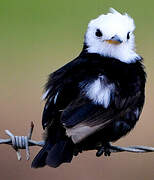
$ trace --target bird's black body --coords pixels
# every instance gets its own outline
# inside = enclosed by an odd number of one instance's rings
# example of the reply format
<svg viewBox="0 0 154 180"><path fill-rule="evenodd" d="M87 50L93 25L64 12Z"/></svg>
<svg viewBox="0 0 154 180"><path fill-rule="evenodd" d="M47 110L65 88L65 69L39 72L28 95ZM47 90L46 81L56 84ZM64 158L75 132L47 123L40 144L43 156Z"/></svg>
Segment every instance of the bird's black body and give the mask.
<svg viewBox="0 0 154 180"><path fill-rule="evenodd" d="M35 158L32 164L33 167L42 167L45 165L56 167L65 162L71 162L73 155L78 150L93 149L98 143L105 144L117 140L128 133L135 125L141 113L144 102L144 93L146 77L142 63L138 61L129 64L120 61L120 60L109 57L105 57L94 53L89 53L84 49L78 57L50 75L46 87L47 94L46 99L46 103L43 114L42 124L46 131L46 144ZM103 86L109 86L110 84L114 84L114 90L111 94L110 103L106 108L101 104L94 103L92 99L88 98L85 91L89 84L100 78L101 83L101 76L106 77L103 81ZM82 131L80 131L81 135L81 139L77 140L72 138L73 136L68 137L68 131L73 129L74 127L78 127L78 125L85 126L89 128L98 127L82 136Z"/></svg>

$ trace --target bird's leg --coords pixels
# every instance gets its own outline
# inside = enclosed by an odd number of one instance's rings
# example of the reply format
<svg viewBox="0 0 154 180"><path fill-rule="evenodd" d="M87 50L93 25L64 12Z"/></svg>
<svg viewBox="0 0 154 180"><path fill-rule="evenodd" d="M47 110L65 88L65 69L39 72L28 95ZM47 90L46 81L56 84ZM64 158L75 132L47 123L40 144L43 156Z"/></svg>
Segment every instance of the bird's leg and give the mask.
<svg viewBox="0 0 154 180"><path fill-rule="evenodd" d="M103 155L103 152L105 156L110 156L111 152L110 151L110 143L108 142L109 143L102 144L100 148L98 150L96 154L97 157L101 157L99 156Z"/></svg>

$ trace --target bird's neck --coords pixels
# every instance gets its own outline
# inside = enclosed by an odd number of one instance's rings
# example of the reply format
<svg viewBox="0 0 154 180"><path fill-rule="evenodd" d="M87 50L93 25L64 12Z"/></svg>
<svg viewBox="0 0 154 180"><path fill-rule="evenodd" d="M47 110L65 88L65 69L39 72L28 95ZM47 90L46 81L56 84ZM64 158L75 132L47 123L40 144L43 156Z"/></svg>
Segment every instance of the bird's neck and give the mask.
<svg viewBox="0 0 154 180"><path fill-rule="evenodd" d="M100 48L97 48L97 50L93 48L89 48L86 44L84 44L81 54L86 53L93 54L97 54L104 57L108 57L116 59L120 61L128 64L138 62L136 61L141 61L142 59L142 57L137 54L134 50L130 49L129 50L126 46L124 50L124 47L122 47L116 48L116 49L111 46L105 47L104 49Z"/></svg>

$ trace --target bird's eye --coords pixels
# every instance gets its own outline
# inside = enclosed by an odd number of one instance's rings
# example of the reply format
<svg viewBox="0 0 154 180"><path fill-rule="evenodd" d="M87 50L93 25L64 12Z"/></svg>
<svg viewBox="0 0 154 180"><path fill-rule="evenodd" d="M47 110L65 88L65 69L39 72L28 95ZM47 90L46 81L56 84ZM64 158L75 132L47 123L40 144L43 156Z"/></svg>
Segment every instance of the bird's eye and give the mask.
<svg viewBox="0 0 154 180"><path fill-rule="evenodd" d="M130 39L130 32L128 32L127 35L127 39Z"/></svg>
<svg viewBox="0 0 154 180"><path fill-rule="evenodd" d="M97 29L95 33L96 36L98 37L102 37L103 34L102 33L100 30L101 29Z"/></svg>

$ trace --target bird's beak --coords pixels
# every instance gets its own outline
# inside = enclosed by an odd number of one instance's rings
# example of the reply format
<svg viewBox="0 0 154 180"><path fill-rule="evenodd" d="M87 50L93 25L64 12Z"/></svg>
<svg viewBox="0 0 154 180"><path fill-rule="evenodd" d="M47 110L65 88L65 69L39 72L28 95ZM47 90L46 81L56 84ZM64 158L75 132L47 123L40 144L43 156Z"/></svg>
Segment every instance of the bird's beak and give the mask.
<svg viewBox="0 0 154 180"><path fill-rule="evenodd" d="M114 44L117 45L122 43L123 41L116 35L114 36L110 39L108 40L104 40L110 44Z"/></svg>

